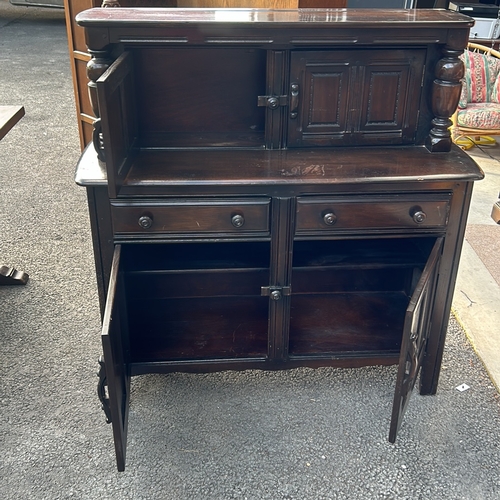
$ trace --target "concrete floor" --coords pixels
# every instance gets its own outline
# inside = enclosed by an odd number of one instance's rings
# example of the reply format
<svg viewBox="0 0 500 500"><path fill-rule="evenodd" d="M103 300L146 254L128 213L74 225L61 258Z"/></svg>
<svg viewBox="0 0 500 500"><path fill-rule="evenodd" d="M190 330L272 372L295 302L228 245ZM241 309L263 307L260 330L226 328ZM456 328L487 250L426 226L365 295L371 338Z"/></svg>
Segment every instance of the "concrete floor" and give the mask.
<svg viewBox="0 0 500 500"><path fill-rule="evenodd" d="M480 164L485 174L485 178L475 184L468 222L468 228L463 248L453 303L453 311L485 366L496 387L500 390L500 229L490 217L493 203L497 201L500 189L500 145L489 147L475 147L467 152Z"/></svg>
<svg viewBox="0 0 500 500"><path fill-rule="evenodd" d="M5 500L61 499L160 500L306 500L347 499L498 500L500 496L500 397L491 379L456 320L451 319L437 395L426 398L414 393L396 444L390 444L387 439L396 372L394 367L347 369L292 370L275 374L256 371L199 375L140 376L133 380L126 471L116 472L111 427L106 424L96 394L97 359L101 352L98 305L85 192L72 181L79 148L71 78L63 13L46 9L14 7L0 0L0 103L25 105L26 117L0 142L0 262L30 273L27 287L0 287L0 499ZM467 241L454 306L467 332L473 341L491 375L499 358L494 327L498 313L491 274ZM484 157L485 180L477 184L470 223L497 230L488 216L498 191L497 162ZM456 388L465 383L471 388L461 393Z"/></svg>

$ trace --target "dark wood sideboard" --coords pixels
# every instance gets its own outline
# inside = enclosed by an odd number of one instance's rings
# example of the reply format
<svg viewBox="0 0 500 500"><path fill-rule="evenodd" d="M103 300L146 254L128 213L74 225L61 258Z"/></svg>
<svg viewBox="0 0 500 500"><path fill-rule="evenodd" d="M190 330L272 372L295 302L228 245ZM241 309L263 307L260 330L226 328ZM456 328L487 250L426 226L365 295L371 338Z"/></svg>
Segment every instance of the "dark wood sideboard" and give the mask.
<svg viewBox="0 0 500 500"><path fill-rule="evenodd" d="M112 422L118 469L124 470L130 377L148 373L334 366L339 367L399 364L389 438L394 443L405 408L418 377L421 394L435 394L473 182L484 176L473 160L451 142L448 127L459 98L463 66L458 58L467 43L471 18L443 10L205 10L201 9L91 9L78 15L92 59L88 66L89 88L96 119L93 142L82 155L75 180L87 189L103 323L99 395L108 420Z"/></svg>

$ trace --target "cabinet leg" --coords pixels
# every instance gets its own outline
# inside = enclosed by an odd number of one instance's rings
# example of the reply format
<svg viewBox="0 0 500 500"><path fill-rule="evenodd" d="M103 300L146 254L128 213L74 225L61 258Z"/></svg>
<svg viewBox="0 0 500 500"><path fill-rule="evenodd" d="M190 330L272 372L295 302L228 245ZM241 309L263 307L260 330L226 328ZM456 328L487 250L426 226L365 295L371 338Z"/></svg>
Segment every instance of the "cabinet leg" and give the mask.
<svg viewBox="0 0 500 500"><path fill-rule="evenodd" d="M0 285L24 285L28 282L29 276L27 273L5 266L0 266Z"/></svg>

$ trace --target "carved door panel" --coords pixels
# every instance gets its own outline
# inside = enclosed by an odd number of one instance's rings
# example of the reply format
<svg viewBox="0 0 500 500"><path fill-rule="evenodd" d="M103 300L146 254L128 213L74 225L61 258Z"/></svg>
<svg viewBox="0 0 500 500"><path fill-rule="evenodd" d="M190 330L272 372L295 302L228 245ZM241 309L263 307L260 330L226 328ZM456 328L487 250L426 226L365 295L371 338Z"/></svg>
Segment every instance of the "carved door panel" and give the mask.
<svg viewBox="0 0 500 500"><path fill-rule="evenodd" d="M123 471L125 467L125 457L127 433L130 381L127 365L124 355L125 350L123 345L127 338L127 321L125 317L122 275L120 268L121 245L116 245L114 253L106 306L103 320L102 341L104 360L100 360L101 367L98 391L108 422L112 423L118 471Z"/></svg>
<svg viewBox="0 0 500 500"><path fill-rule="evenodd" d="M289 125L288 147L372 144L401 144L413 142L417 126L419 101L414 97L420 93L424 67L425 51L416 49L402 50L359 50L325 51L294 51L291 57Z"/></svg>
<svg viewBox="0 0 500 500"><path fill-rule="evenodd" d="M348 127L348 116L350 93L350 86L352 75L352 63L343 51L336 52L308 51L301 52L297 51L292 53L291 62L289 129L288 146L298 146L318 144L324 145L341 143L349 132Z"/></svg>
<svg viewBox="0 0 500 500"><path fill-rule="evenodd" d="M429 258L416 286L406 311L397 380L392 413L389 438L389 442L395 442L397 434L418 376L425 353L431 319L434 296L443 241L443 238L438 238L434 245Z"/></svg>
<svg viewBox="0 0 500 500"><path fill-rule="evenodd" d="M101 128L97 127L93 137L94 145L106 163L108 178L108 188L111 199L116 197L127 171L127 162L137 136L137 128L135 108L133 62L132 53L124 52L106 71L96 82L99 107L101 113L100 124ZM102 134L98 134L101 129Z"/></svg>

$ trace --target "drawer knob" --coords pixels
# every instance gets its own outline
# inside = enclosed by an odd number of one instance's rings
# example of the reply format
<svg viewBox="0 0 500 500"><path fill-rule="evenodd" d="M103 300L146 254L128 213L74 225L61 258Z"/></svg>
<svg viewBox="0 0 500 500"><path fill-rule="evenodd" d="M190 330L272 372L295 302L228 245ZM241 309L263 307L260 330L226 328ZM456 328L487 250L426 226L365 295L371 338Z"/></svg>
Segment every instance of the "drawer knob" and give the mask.
<svg viewBox="0 0 500 500"><path fill-rule="evenodd" d="M332 212L330 212L323 215L323 221L326 225L331 226L332 226L336 223L337 219L337 216Z"/></svg>
<svg viewBox="0 0 500 500"><path fill-rule="evenodd" d="M243 226L245 222L243 215L238 214L233 216L232 215L231 221L232 225L236 228L239 228Z"/></svg>
<svg viewBox="0 0 500 500"><path fill-rule="evenodd" d="M139 226L143 228L144 229L148 229L152 226L153 222L153 221L152 217L148 216L141 216L138 221Z"/></svg>
<svg viewBox="0 0 500 500"><path fill-rule="evenodd" d="M427 216L426 215L424 211L418 210L413 215L413 221L418 224L419 224L423 223L426 219Z"/></svg>

